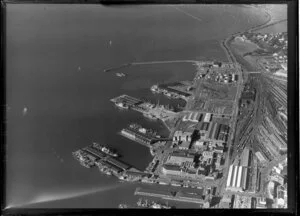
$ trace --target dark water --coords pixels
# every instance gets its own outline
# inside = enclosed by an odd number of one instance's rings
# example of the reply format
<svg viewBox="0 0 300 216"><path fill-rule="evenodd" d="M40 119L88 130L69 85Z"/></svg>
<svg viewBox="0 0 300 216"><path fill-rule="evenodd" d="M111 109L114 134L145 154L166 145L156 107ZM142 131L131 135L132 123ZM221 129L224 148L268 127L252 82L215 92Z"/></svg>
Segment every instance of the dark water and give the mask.
<svg viewBox="0 0 300 216"><path fill-rule="evenodd" d="M95 169L84 169L71 157L71 152L87 145L94 141L105 143L117 149L123 156L123 160L140 169L145 168L152 158L147 148L115 134L130 122L137 122L147 127L152 127L164 134L169 133L162 125L145 119L138 113L121 111L114 107L109 99L124 93L139 97L149 97L153 101L160 100L164 105L169 101L165 98L153 96L148 87L156 83L192 79L195 71L191 64L167 64L130 67L120 71L129 74L124 78L117 78L114 73L102 73L103 69L132 61L196 59L212 59L227 60L217 41L233 33L263 22L265 18L258 9L246 7L221 5L181 6L177 9L171 6L106 7L93 5L7 5L7 72L6 76L7 86L8 123L7 128L7 180L6 184L7 205L19 205L31 202L48 201L27 207L94 207L115 207L120 203L134 203L138 198L133 196L133 192L137 185L119 182L115 178L102 175ZM22 114L24 106L28 108L27 115ZM196 205L180 204L179 207L190 207ZM49 202L56 199L59 201Z"/></svg>

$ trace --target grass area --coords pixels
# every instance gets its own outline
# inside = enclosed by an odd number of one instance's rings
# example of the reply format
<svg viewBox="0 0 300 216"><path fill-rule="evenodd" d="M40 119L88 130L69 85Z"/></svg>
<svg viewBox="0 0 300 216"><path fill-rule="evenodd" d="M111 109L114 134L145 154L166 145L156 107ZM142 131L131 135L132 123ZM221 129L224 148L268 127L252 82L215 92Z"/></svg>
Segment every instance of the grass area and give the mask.
<svg viewBox="0 0 300 216"><path fill-rule="evenodd" d="M192 105L191 103L191 110L196 110L200 111L204 109L205 105L205 100L201 99L197 99L197 101L196 99Z"/></svg>
<svg viewBox="0 0 300 216"><path fill-rule="evenodd" d="M208 101L205 105L205 106L204 110L214 113L223 114L232 114L233 108L233 101Z"/></svg>
<svg viewBox="0 0 300 216"><path fill-rule="evenodd" d="M220 84L216 82L204 82L200 84L200 98L208 100L207 99L215 100L213 99L226 100L234 100L236 95L237 87L232 85L222 84Z"/></svg>

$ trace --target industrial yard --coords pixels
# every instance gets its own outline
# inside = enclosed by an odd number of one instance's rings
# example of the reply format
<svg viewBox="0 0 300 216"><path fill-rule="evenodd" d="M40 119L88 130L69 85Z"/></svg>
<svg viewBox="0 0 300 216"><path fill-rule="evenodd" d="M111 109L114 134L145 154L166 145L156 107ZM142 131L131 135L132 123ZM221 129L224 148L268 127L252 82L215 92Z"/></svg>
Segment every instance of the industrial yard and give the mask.
<svg viewBox="0 0 300 216"><path fill-rule="evenodd" d="M287 122L286 113L286 86L284 82L274 79L267 73L242 75L242 70L240 65L236 63L228 63L216 62L195 62L197 72L193 80L170 83L156 84L149 89L154 94L160 94L172 99L181 99L187 102L183 111L176 111L167 106L151 103L146 100L133 97L125 94L111 99L115 106L123 110L138 112L145 118L156 121L161 121L169 129L170 133L168 137L161 137L158 132L134 123L123 129L118 134L137 143L148 147L153 157L152 161L144 171L138 170L116 158L106 157L89 149L81 149L87 153L84 157L90 158L88 167L96 165L102 173L115 176L123 181L138 182L149 184L167 185L174 187L173 192L167 191L154 191L138 188L135 194L141 196L151 196L184 202L198 203L203 208L210 206L218 207L227 206L234 208L252 208L263 205L267 193L266 180L269 182L278 181L278 175L272 175L272 180L264 177L277 158L285 155L287 150L286 137ZM185 193L186 189L194 189L194 194ZM284 181L280 179L281 185L284 185ZM224 195L229 197L226 201Z"/></svg>
<svg viewBox="0 0 300 216"><path fill-rule="evenodd" d="M182 62L192 62L196 70L194 79L169 83L165 82L152 85L149 90L153 93L171 99L177 99L185 101L185 107L178 111L169 106L150 102L146 99L140 99L124 94L110 100L119 109L141 113L145 119L162 122L170 132L168 137L161 137L158 132L134 123L121 130L118 134L125 138L147 147L153 157L152 161L144 171L138 170L116 158L106 157L89 149L82 149L84 158L88 158L88 163L80 161L87 168L97 165L102 173L117 176L121 181L139 182L147 184L159 184L174 187L171 191L159 190L155 191L141 188L137 188L135 195L144 196L151 196L183 202L199 203L202 208L268 208L270 202L276 207L287 207L287 194L286 177L281 173L286 166L287 140L287 103L286 66L286 34L264 35L257 33L246 32L240 35L236 35L222 45L226 48L229 43L234 53L229 52L230 62L212 61L197 61L187 60ZM127 67L134 65L171 63L176 61L129 63ZM263 59L252 63L259 55ZM193 189L194 193L187 193L186 189ZM243 60L240 65L235 59Z"/></svg>

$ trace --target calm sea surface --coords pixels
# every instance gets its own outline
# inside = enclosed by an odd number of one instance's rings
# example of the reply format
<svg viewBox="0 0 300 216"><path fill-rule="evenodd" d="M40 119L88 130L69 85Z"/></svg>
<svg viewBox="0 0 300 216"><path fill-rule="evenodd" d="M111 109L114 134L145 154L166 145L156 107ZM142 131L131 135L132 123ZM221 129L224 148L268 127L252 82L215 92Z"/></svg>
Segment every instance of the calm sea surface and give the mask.
<svg viewBox="0 0 300 216"><path fill-rule="evenodd" d="M126 162L143 170L152 159L148 149L115 134L131 122L136 122L148 127L152 127L167 135L168 131L161 124L144 119L140 114L130 111L120 111L108 100L123 93L139 97L150 98L153 102L168 103L167 99L153 95L148 88L155 83L192 79L195 72L194 66L187 63L136 66L117 71L127 73L126 78L117 78L114 73L103 73L103 69L134 61L201 59L213 59L226 60L226 56L220 46L218 41L233 33L244 30L265 21L267 17L257 9L240 6L220 5L166 6L107 7L96 5L7 5L7 57L6 92L8 109L7 114L7 205L20 205L30 203L35 203L26 207L47 207L114 208L120 203L134 204L138 198L132 195L138 184L120 183L117 179L100 174L97 169L85 169L71 157L71 152L87 145L94 141L106 144L118 150ZM194 207L198 205L180 203L178 207ZM23 107L28 107L27 115L23 115ZM176 102L171 103L176 106Z"/></svg>

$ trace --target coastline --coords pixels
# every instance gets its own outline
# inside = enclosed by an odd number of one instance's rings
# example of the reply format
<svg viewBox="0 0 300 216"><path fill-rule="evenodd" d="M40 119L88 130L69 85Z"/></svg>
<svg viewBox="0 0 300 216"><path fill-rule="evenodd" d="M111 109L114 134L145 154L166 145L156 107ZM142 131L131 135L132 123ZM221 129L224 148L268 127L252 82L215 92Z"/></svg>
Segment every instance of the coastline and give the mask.
<svg viewBox="0 0 300 216"><path fill-rule="evenodd" d="M249 6L252 7L257 8L263 11L268 17L267 21L266 21L263 23L252 27L244 31L235 33L226 38L221 41L220 40L220 45L224 51L230 63L231 62L238 62L235 57L233 51L231 50L229 45L230 43L234 38L236 36L248 31L254 31L257 29L261 29L267 26L270 21L272 20L272 16L267 11L267 10L254 5Z"/></svg>

